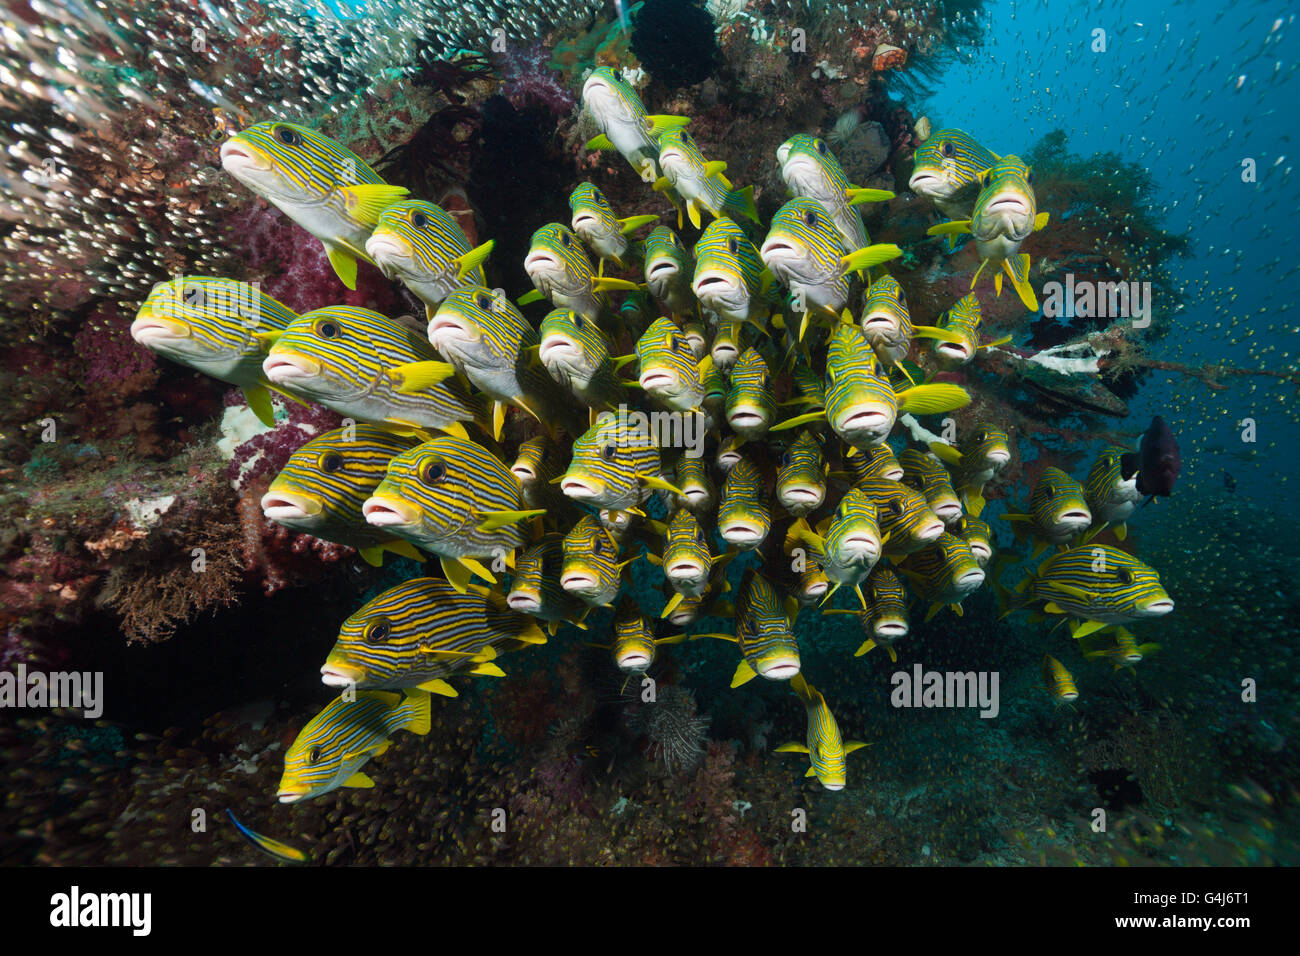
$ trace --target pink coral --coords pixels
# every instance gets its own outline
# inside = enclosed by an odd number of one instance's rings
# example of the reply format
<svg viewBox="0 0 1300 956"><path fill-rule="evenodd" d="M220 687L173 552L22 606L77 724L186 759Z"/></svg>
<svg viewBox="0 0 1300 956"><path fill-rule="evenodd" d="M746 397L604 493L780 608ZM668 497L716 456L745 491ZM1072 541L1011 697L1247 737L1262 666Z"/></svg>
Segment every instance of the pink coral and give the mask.
<svg viewBox="0 0 1300 956"><path fill-rule="evenodd" d="M560 116L568 115L576 105L573 95L561 82L558 74L548 67L550 53L540 41L528 47L512 48L506 53L497 58L496 66L503 79L503 94L517 110L532 104L540 104Z"/></svg>
<svg viewBox="0 0 1300 956"><path fill-rule="evenodd" d="M277 398L276 402L286 409L288 417L270 430L256 435L237 447L228 468L228 476L237 489L242 491L252 483L269 480L281 471L292 454L315 435L340 427L343 420L335 413L322 407ZM236 406L244 404L243 396L238 390L230 390L225 397L226 406Z"/></svg>

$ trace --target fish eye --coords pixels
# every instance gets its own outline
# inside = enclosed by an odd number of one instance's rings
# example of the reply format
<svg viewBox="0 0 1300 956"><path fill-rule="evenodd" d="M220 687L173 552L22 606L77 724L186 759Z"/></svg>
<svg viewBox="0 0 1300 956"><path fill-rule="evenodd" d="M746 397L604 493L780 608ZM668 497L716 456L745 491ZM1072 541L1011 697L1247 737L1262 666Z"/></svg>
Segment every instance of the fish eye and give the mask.
<svg viewBox="0 0 1300 956"><path fill-rule="evenodd" d="M301 137L296 131L287 126L281 126L276 129L275 136L283 144L291 146L295 146L301 144Z"/></svg>
<svg viewBox="0 0 1300 956"><path fill-rule="evenodd" d="M602 449L601 453L604 460L609 461L615 460L616 452L616 447L612 444L607 444Z"/></svg>
<svg viewBox="0 0 1300 956"><path fill-rule="evenodd" d="M1123 567L1117 568L1117 575L1120 581L1125 584L1131 584L1133 580L1132 572L1128 569Z"/></svg>
<svg viewBox="0 0 1300 956"><path fill-rule="evenodd" d="M584 318L580 315L575 314L573 318L574 323L575 327L580 329L585 326L585 322Z"/></svg>
<svg viewBox="0 0 1300 956"><path fill-rule="evenodd" d="M893 516L898 517L903 514L903 510L901 502L897 498L889 499L885 509Z"/></svg>
<svg viewBox="0 0 1300 956"><path fill-rule="evenodd" d="M683 131L680 138L682 142L688 144L688 145L693 143L693 139L689 133L685 131Z"/></svg>
<svg viewBox="0 0 1300 956"><path fill-rule="evenodd" d="M674 351L683 351L682 346L685 345L689 347L689 343L684 339L675 335L671 337L671 349Z"/></svg>
<svg viewBox="0 0 1300 956"><path fill-rule="evenodd" d="M738 242L735 237L729 237L727 243L727 249L730 254L734 255L738 255Z"/></svg>
<svg viewBox="0 0 1300 956"><path fill-rule="evenodd" d="M308 754L308 764L314 764L318 763L321 757L321 748L317 746L311 749Z"/></svg>
<svg viewBox="0 0 1300 956"><path fill-rule="evenodd" d="M807 209L803 217L806 224L815 227L819 221L818 213L812 209Z"/></svg>
<svg viewBox="0 0 1300 956"><path fill-rule="evenodd" d="M327 320L318 324L317 331L320 336L327 339L331 339L339 337L342 333L341 327L335 322Z"/></svg>
<svg viewBox="0 0 1300 956"><path fill-rule="evenodd" d="M418 229L423 229L428 223L428 216L421 210L415 209L410 212L409 221L412 226Z"/></svg>
<svg viewBox="0 0 1300 956"><path fill-rule="evenodd" d="M940 145L940 150L943 156L950 158L954 156L957 151L953 142L949 140L945 140Z"/></svg>
<svg viewBox="0 0 1300 956"><path fill-rule="evenodd" d="M368 626L365 633L366 640L371 643L382 643L388 640L391 633L391 624L387 618L381 618Z"/></svg>
<svg viewBox="0 0 1300 956"><path fill-rule="evenodd" d="M605 541L602 537L598 536L593 539L592 549L594 554L599 555L603 555L605 548Z"/></svg>
<svg viewBox="0 0 1300 956"><path fill-rule="evenodd" d="M567 248L571 246L571 240L569 234L566 232L561 232L560 237L562 245Z"/></svg>
<svg viewBox="0 0 1300 956"><path fill-rule="evenodd" d="M897 296L897 301L899 305L905 307L906 305L906 298L905 293L901 286L899 286Z"/></svg>
<svg viewBox="0 0 1300 956"><path fill-rule="evenodd" d="M446 466L444 462L440 461L431 461L423 467L420 474L421 480L427 484L437 483L446 477Z"/></svg>
<svg viewBox="0 0 1300 956"><path fill-rule="evenodd" d="M339 471L343 467L344 461L341 455L336 452L328 452L323 454L319 462L320 469L326 473L333 473Z"/></svg>
<svg viewBox="0 0 1300 956"><path fill-rule="evenodd" d="M789 466L791 462L791 456L789 450L782 453L780 461L782 466Z"/></svg>
<svg viewBox="0 0 1300 956"><path fill-rule="evenodd" d="M1028 185L1033 185L1035 180L1034 172L1031 170L1026 177L1026 181Z"/></svg>
<svg viewBox="0 0 1300 956"><path fill-rule="evenodd" d="M826 143L822 140L818 139L816 142L816 148L820 154L825 155L829 152Z"/></svg>
<svg viewBox="0 0 1300 956"><path fill-rule="evenodd" d="M988 438L988 434L986 430L981 430L975 435L975 440L980 443L985 442Z"/></svg>
<svg viewBox="0 0 1300 956"><path fill-rule="evenodd" d="M483 310L490 310L493 303L491 297L485 294L481 294L477 296L476 302L478 307Z"/></svg>

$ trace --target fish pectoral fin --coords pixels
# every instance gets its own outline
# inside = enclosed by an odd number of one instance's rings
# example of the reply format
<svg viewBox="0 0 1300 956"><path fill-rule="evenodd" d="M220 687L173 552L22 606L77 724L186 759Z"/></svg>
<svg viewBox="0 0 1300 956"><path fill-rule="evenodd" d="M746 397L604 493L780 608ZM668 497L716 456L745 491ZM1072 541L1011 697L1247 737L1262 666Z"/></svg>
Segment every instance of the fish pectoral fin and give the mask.
<svg viewBox="0 0 1300 956"><path fill-rule="evenodd" d="M481 265L490 256L495 244L495 240L489 240L452 261L457 267L457 274L459 278L463 279Z"/></svg>
<svg viewBox="0 0 1300 956"><path fill-rule="evenodd" d="M480 663L466 672L478 676L505 677L505 673L498 665L490 663Z"/></svg>
<svg viewBox="0 0 1300 956"><path fill-rule="evenodd" d="M337 276L346 288L353 292L356 288L357 262L355 256L349 251L330 245L325 245L326 250L329 261Z"/></svg>
<svg viewBox="0 0 1300 956"><path fill-rule="evenodd" d="M670 180L664 176L660 176L652 183L652 190L658 192L668 192L673 188ZM679 226L680 224L680 210L679 212Z"/></svg>
<svg viewBox="0 0 1300 956"><path fill-rule="evenodd" d="M951 445L944 442L935 441L928 443L928 447L933 454L941 460L949 464L955 465L959 464L962 458L962 454L955 448Z"/></svg>
<svg viewBox="0 0 1300 956"><path fill-rule="evenodd" d="M735 671L730 686L733 689L746 683L758 676L757 673L748 662L742 659Z"/></svg>
<svg viewBox="0 0 1300 956"><path fill-rule="evenodd" d="M806 779L807 778L816 777L816 772L814 768L810 766L804 775Z"/></svg>
<svg viewBox="0 0 1300 956"><path fill-rule="evenodd" d="M845 190L845 198L851 206L869 202L879 202L893 200L896 195L893 191L851 186Z"/></svg>
<svg viewBox="0 0 1300 956"><path fill-rule="evenodd" d="M961 344L964 340L963 336L956 332L936 326L913 325L913 338L919 338L930 339L957 344Z"/></svg>
<svg viewBox="0 0 1300 956"><path fill-rule="evenodd" d="M252 338L262 351L267 351L284 335L284 330L272 330L257 332L253 333Z"/></svg>
<svg viewBox="0 0 1300 956"><path fill-rule="evenodd" d="M716 160L706 162L704 166L704 173L707 177L716 175L721 177L728 167L725 161Z"/></svg>
<svg viewBox="0 0 1300 956"><path fill-rule="evenodd" d="M433 679L417 685L417 688L429 693L451 698L459 697L459 695L455 688L442 679Z"/></svg>
<svg viewBox="0 0 1300 956"><path fill-rule="evenodd" d="M790 429L810 422L823 420L826 418L824 409L819 411L807 413L776 424L770 427L769 431L777 432Z"/></svg>
<svg viewBox="0 0 1300 956"><path fill-rule="evenodd" d="M590 150L611 151L617 149L607 135L602 133L592 138L585 144L585 148Z"/></svg>
<svg viewBox="0 0 1300 956"><path fill-rule="evenodd" d="M686 207L687 215L692 225L697 229L701 228L702 219L700 211L701 207L697 201L693 199L689 199L686 203Z"/></svg>
<svg viewBox="0 0 1300 956"><path fill-rule="evenodd" d="M653 489L672 493L680 497L685 498L685 492L658 476L643 476L638 476L643 483L648 487Z"/></svg>
<svg viewBox="0 0 1300 956"><path fill-rule="evenodd" d="M988 341L977 346L980 349L987 349L1004 345L1012 341L1013 337L1014 336L1008 335Z"/></svg>
<svg viewBox="0 0 1300 956"><path fill-rule="evenodd" d="M916 386L897 394L899 411L926 414L933 414L950 411L967 406L971 403L971 396L962 387L949 383L934 383Z"/></svg>
<svg viewBox="0 0 1300 956"><path fill-rule="evenodd" d="M868 639L855 651L854 656L856 657L860 657L868 653L876 647L877 645L874 639ZM848 613L858 613L857 611L847 612ZM831 612L822 612L826 614Z"/></svg>
<svg viewBox="0 0 1300 956"><path fill-rule="evenodd" d="M1104 629L1111 626L1103 622L1088 620L1071 627L1071 636L1077 640Z"/></svg>
<svg viewBox="0 0 1300 956"><path fill-rule="evenodd" d="M1114 526L1113 531L1117 540L1122 542L1126 540L1127 536L1127 527L1125 523L1121 523Z"/></svg>
<svg viewBox="0 0 1300 956"><path fill-rule="evenodd" d="M660 217L653 215L641 215L628 217L618 220L621 233L626 234L630 233L643 226L658 222Z"/></svg>
<svg viewBox="0 0 1300 956"><path fill-rule="evenodd" d="M607 276L597 276L592 278L591 285L592 289L597 292L618 291L635 291L644 287L629 280Z"/></svg>
<svg viewBox="0 0 1300 956"><path fill-rule="evenodd" d="M703 632L689 635L689 640L693 641L703 639L714 639L723 640L736 643L737 639L734 635L715 632Z"/></svg>
<svg viewBox="0 0 1300 956"><path fill-rule="evenodd" d="M774 752L781 753L795 753L808 754L810 751L806 745L795 743L787 743L774 748Z"/></svg>
<svg viewBox="0 0 1300 956"><path fill-rule="evenodd" d="M681 603L685 596L678 592L669 599L660 615L661 619L666 619Z"/></svg>
<svg viewBox="0 0 1300 956"><path fill-rule="evenodd" d="M429 360L400 364L389 369L390 374L398 379L398 383L395 387L396 391L403 394L411 394L441 383L456 375L456 369L451 363Z"/></svg>
<svg viewBox="0 0 1300 956"><path fill-rule="evenodd" d="M953 220L934 225L927 229L927 235L931 236L946 235L952 235L972 232L971 224L971 220Z"/></svg>
<svg viewBox="0 0 1300 956"><path fill-rule="evenodd" d="M521 295L515 302L519 305L525 305L544 300L546 296L539 290L535 289Z"/></svg>
<svg viewBox="0 0 1300 956"><path fill-rule="evenodd" d="M667 114L650 114L646 116L647 123L647 132L653 137L657 138L665 132L687 126L692 121L689 117Z"/></svg>
<svg viewBox="0 0 1300 956"><path fill-rule="evenodd" d="M409 190L404 187L385 184L360 184L338 188L338 192L343 199L345 209L355 221L370 226L375 225L384 209L409 195Z"/></svg>
<svg viewBox="0 0 1300 956"><path fill-rule="evenodd" d="M269 389L261 385L251 385L243 387L243 393L248 406L262 424L268 427L274 427L275 423L274 410Z"/></svg>
<svg viewBox="0 0 1300 956"><path fill-rule="evenodd" d="M500 440L506 414L507 403L500 401L494 401L492 411L492 433L494 440Z"/></svg>
<svg viewBox="0 0 1300 956"><path fill-rule="evenodd" d="M342 787L369 789L375 786L374 781L365 774L357 771L343 782Z"/></svg>
<svg viewBox="0 0 1300 956"><path fill-rule="evenodd" d="M1012 283L1024 305L1032 311L1037 311L1039 306L1035 293L1028 280L1030 261L1028 254L1021 253L1004 260L1002 264L1002 269L1010 278ZM1000 285L1001 273L998 273L997 291L1000 295Z"/></svg>
<svg viewBox="0 0 1300 956"><path fill-rule="evenodd" d="M840 259L840 265L843 274L860 271L900 257L902 253L901 248L895 244L875 244L849 253Z"/></svg>
<svg viewBox="0 0 1300 956"><path fill-rule="evenodd" d="M366 563L373 567L382 567L382 546L377 545L375 546L358 548L358 553Z"/></svg>
<svg viewBox="0 0 1300 956"><path fill-rule="evenodd" d="M1046 227L1049 221L1050 216L1049 212L1045 211L1036 215L1034 219L1033 231L1038 231Z"/></svg>
<svg viewBox="0 0 1300 956"><path fill-rule="evenodd" d="M475 514L484 518L482 522L476 526L476 530L483 532L490 532L546 513L546 509L536 509L532 510L507 510L479 511Z"/></svg>
<svg viewBox="0 0 1300 956"><path fill-rule="evenodd" d="M844 743L844 751L846 756L871 745L869 743L860 741L849 741Z"/></svg>

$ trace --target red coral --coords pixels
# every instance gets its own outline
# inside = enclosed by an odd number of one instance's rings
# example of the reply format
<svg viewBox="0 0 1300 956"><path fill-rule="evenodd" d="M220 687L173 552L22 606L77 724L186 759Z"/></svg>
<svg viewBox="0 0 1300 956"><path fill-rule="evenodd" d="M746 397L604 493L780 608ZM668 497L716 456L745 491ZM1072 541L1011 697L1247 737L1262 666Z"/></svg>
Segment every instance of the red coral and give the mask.
<svg viewBox="0 0 1300 956"><path fill-rule="evenodd" d="M260 502L266 486L261 482L246 489L239 499L237 510L241 531L241 549L245 571L252 573L261 573L264 593L269 596L292 583L320 576L326 566L351 553L354 549L295 532L275 523L263 515Z"/></svg>

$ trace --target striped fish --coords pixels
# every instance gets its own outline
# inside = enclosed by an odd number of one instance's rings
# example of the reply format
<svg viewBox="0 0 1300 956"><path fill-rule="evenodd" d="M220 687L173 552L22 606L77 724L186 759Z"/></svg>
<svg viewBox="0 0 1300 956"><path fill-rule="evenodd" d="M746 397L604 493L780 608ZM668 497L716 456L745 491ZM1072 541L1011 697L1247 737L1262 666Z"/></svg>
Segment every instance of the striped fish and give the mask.
<svg viewBox="0 0 1300 956"><path fill-rule="evenodd" d="M998 156L974 140L970 135L959 129L944 129L932 133L913 155L914 168L908 184L912 192L930 200L952 220L970 219L979 190L978 179L999 160Z"/></svg>
<svg viewBox="0 0 1300 956"><path fill-rule="evenodd" d="M965 540L980 567L986 567L992 557L993 551L992 531L989 525L981 519L966 515L958 522L955 532L958 536Z"/></svg>
<svg viewBox="0 0 1300 956"><path fill-rule="evenodd" d="M808 721L806 744L789 743L776 747L776 752L797 752L809 755L810 767L805 776L815 776L825 789L832 791L844 790L846 783L846 759L848 755L868 745L858 741L843 742L839 728L822 694L806 682L801 673L791 677L791 688L805 704Z"/></svg>
<svg viewBox="0 0 1300 956"><path fill-rule="evenodd" d="M1139 466L1135 456L1120 446L1106 446L1099 455L1090 470L1085 483L1085 497L1095 522L1099 521L1112 528L1117 538L1122 541L1127 537L1126 522L1146 497L1137 491L1136 482Z"/></svg>
<svg viewBox="0 0 1300 956"><path fill-rule="evenodd" d="M384 477L391 459L418 444L418 439L396 435L376 425L356 424L317 435L293 453L261 499L263 515L283 526L325 540L356 548L371 566L381 566L383 550L423 562L423 558L409 543L367 523L362 508Z"/></svg>
<svg viewBox="0 0 1300 956"><path fill-rule="evenodd" d="M497 579L475 559L499 558L512 568L514 550L526 541L527 533L520 522L544 512L524 509L520 481L494 454L474 442L456 438L440 438L425 442L393 458L383 481L362 507L368 523L401 537L439 557L448 581L463 594L472 573L493 585Z"/></svg>
<svg viewBox="0 0 1300 956"><path fill-rule="evenodd" d="M832 514L822 521L815 532L804 518L799 518L787 533L787 541L793 536L812 549L831 585L826 600L842 586L854 587L865 608L866 602L859 585L868 575L883 553L877 505L865 489L856 486L845 494Z"/></svg>
<svg viewBox="0 0 1300 956"><path fill-rule="evenodd" d="M442 579L424 577L408 580L379 594L349 617L341 627L335 643L321 669L322 680L327 686L382 690L414 688L450 697L459 695L443 678L458 674L505 676L493 661L503 653L547 641L533 618L509 608L503 596L475 584L462 593Z"/></svg>
<svg viewBox="0 0 1300 956"><path fill-rule="evenodd" d="M546 509L549 518L562 519L572 510L569 502L559 490L555 480L562 474L567 464L567 457L559 446L543 434L526 440L520 444L516 458L510 469L518 480L522 490L522 499L527 509Z"/></svg>
<svg viewBox="0 0 1300 956"><path fill-rule="evenodd" d="M692 457L683 453L678 459L675 469L675 485L682 491L674 495L673 502L676 507L687 509L697 515L705 514L712 510L716 497L716 490L710 475L706 461L703 457Z"/></svg>
<svg viewBox="0 0 1300 956"><path fill-rule="evenodd" d="M575 188L568 200L572 215L571 228L600 260L599 272L603 275L604 264L608 260L620 269L626 268L639 255L628 235L641 227L657 221L658 217L651 215L634 216L621 219L616 216L606 197L597 186L587 181Z"/></svg>
<svg viewBox="0 0 1300 956"><path fill-rule="evenodd" d="M614 537L594 516L586 515L565 536L563 542L563 559L561 573L561 585L566 592L579 598L590 607L607 606L613 602L621 586L623 569L635 558L619 562L619 547Z"/></svg>
<svg viewBox="0 0 1300 956"><path fill-rule="evenodd" d="M812 313L836 322L849 300L850 274L840 264L846 253L839 233L823 205L814 199L795 198L783 205L774 216L759 251L763 262L777 280L790 290L796 311L804 316L799 336L801 340Z"/></svg>
<svg viewBox="0 0 1300 956"><path fill-rule="evenodd" d="M430 730L430 695L422 691L399 693L372 690L357 692L350 701L345 694L331 702L305 726L285 753L285 766L277 792L280 803L291 803L320 796L341 787L372 788L375 784L361 769L372 757L384 754L390 745L390 739L399 729L423 736Z"/></svg>
<svg viewBox="0 0 1300 956"><path fill-rule="evenodd" d="M612 630L612 639L610 645L593 645L609 650L618 669L628 674L644 674L654 662L658 646L667 643L679 643L687 638L685 634L656 638L654 621L643 613L634 599L629 595L624 595L616 606Z"/></svg>
<svg viewBox="0 0 1300 956"><path fill-rule="evenodd" d="M1056 704L1069 703L1078 699L1079 693L1072 675L1059 661L1049 655L1045 655L1043 667L1043 678L1049 692Z"/></svg>
<svg viewBox="0 0 1300 956"><path fill-rule="evenodd" d="M777 500L788 513L795 517L803 517L821 506L826 497L828 467L820 444L810 431L802 430L794 442L782 453L776 479L775 490Z"/></svg>
<svg viewBox="0 0 1300 956"><path fill-rule="evenodd" d="M465 286L450 293L428 323L428 342L475 386L493 400L493 436L499 439L507 405L521 409L548 427L559 421L574 434L580 434L587 423L553 379L527 359L539 349L539 334L505 296L481 286ZM411 367L413 385L421 382L420 367ZM439 366L434 364L424 367L439 375Z"/></svg>
<svg viewBox="0 0 1300 956"><path fill-rule="evenodd" d="M759 322L770 313L776 295L772 292L773 277L764 265L758 251L735 222L728 218L719 218L709 224L694 247L695 267L691 288L701 305L729 323L753 322L762 331L766 331Z"/></svg>
<svg viewBox="0 0 1300 956"><path fill-rule="evenodd" d="M792 596L783 599L769 581L751 566L743 574L734 614L734 633L697 633L690 636L691 640L710 638L730 641L738 644L743 657L733 676L731 687L735 688L759 675L770 680L788 680L798 674L800 669L799 648L792 626L799 609L798 601Z"/></svg>
<svg viewBox="0 0 1300 956"><path fill-rule="evenodd" d="M709 349L715 370L724 375L729 374L740 356L746 336L744 331L746 327L736 323L716 322L716 329Z"/></svg>
<svg viewBox="0 0 1300 956"><path fill-rule="evenodd" d="M660 134L658 161L664 176L655 183L655 190L675 189L684 201L687 216L695 228L701 228L703 211L715 217L747 218L755 222L760 222L754 203L752 186L740 190L734 189L724 175L726 163L706 161L692 137L684 128L678 127ZM682 224L679 210L679 229Z"/></svg>
<svg viewBox="0 0 1300 956"><path fill-rule="evenodd" d="M283 842L256 832L244 824L227 808L225 812L240 834L251 844L256 848L277 860L295 864L308 862L309 858L305 852Z"/></svg>
<svg viewBox="0 0 1300 956"><path fill-rule="evenodd" d="M982 261L971 282L970 289L974 288L985 267L992 264L994 269L995 290L1000 296L1004 272L1008 276L1025 306L1036 313L1039 307L1035 293L1028 280L1030 257L1018 251L1022 243L1031 233L1045 227L1049 218L1048 212L1038 213L1033 186L1034 174L1018 156L1006 155L981 174L979 179L980 191L970 219L949 222L927 229L929 235L952 235L969 232L974 236L977 250Z"/></svg>
<svg viewBox="0 0 1300 956"><path fill-rule="evenodd" d="M869 637L855 652L855 656L862 656L878 646L884 647L893 661L897 662L897 655L892 646L907 635L910 630L907 593L899 576L892 569L878 564L868 578L865 588L868 604L865 614L864 625Z"/></svg>
<svg viewBox="0 0 1300 956"><path fill-rule="evenodd" d="M723 574L717 573L711 579L708 589L699 597L686 597L672 590L669 584L665 581L663 586L666 603L677 598L681 598L671 610L666 608L661 614L662 618L675 627L688 627L704 617L714 616L726 619L733 618L735 611L734 606L722 599L727 583Z"/></svg>
<svg viewBox="0 0 1300 956"><path fill-rule="evenodd" d="M430 319L438 305L453 291L466 285L482 286L486 284L482 264L487 258L494 244L492 240L473 248L455 218L439 206L423 200L409 200L394 203L383 211L365 247L367 253L387 278L399 280L426 305L427 314Z"/></svg>
<svg viewBox="0 0 1300 956"><path fill-rule="evenodd" d="M1029 513L1008 512L1001 516L1003 520L1012 521L1018 539L1031 532L1037 540L1032 556L1040 554L1048 544L1064 545L1088 528L1092 521L1083 486L1060 468L1048 467L1039 476L1032 491Z"/></svg>
<svg viewBox="0 0 1300 956"><path fill-rule="evenodd" d="M883 442L892 430L900 412L931 414L953 410L971 403L970 395L958 385L942 383L916 385L897 393L860 329L855 325L837 324L832 331L826 359L825 409L790 418L773 427L771 431L779 431L811 421L825 419L844 442L859 449Z"/></svg>
<svg viewBox="0 0 1300 956"><path fill-rule="evenodd" d="M695 266L693 259L674 230L667 226L657 226L646 238L644 248L644 276L650 294L675 317L696 313L698 309L697 302L691 287Z"/></svg>
<svg viewBox="0 0 1300 956"><path fill-rule="evenodd" d="M141 306L129 330L133 339L155 353L242 389L247 403L264 425L275 425L268 380L263 370L264 355L277 334L285 331L299 315L260 290L259 284L205 276L181 276L155 285Z"/></svg>
<svg viewBox="0 0 1300 956"><path fill-rule="evenodd" d="M735 434L747 440L762 438L777 417L777 405L771 391L771 378L767 364L759 352L751 346L738 360L732 370L725 403L727 423Z"/></svg>
<svg viewBox="0 0 1300 956"><path fill-rule="evenodd" d="M689 118L666 115L648 115L636 91L609 66L598 66L584 82L582 93L583 107L602 133L586 143L587 149L616 150L624 157L644 182L653 183L663 174L659 164L659 136L668 129L689 124ZM679 206L681 199L674 192L669 196Z"/></svg>
<svg viewBox="0 0 1300 956"><path fill-rule="evenodd" d="M371 261L364 246L383 209L409 194L404 187L388 185L365 161L335 141L302 125L277 121L258 123L228 139L219 150L223 168L242 184L281 210L285 215L322 242L334 270L347 289L356 289L356 259Z"/></svg>
<svg viewBox="0 0 1300 956"><path fill-rule="evenodd" d="M931 605L924 618L928 623L946 604L958 616L962 615L961 601L980 587L985 579L985 574L964 539L945 531L934 545L909 555L899 566L899 570L912 582L919 598L930 601Z"/></svg>
<svg viewBox="0 0 1300 956"><path fill-rule="evenodd" d="M564 589L561 583L564 557L564 536L558 533L547 533L528 546L517 560L507 599L508 607L546 621L549 634L555 634L560 622L568 622L585 629L584 619L588 610L585 603Z"/></svg>
<svg viewBox="0 0 1300 956"><path fill-rule="evenodd" d="M940 442L929 443L930 450L951 467L952 480L970 514L978 518L986 504L982 494L984 485L995 477L1010 460L1010 444L1008 432L981 422L961 440L956 447Z"/></svg>
<svg viewBox="0 0 1300 956"><path fill-rule="evenodd" d="M797 134L784 142L776 152L783 179L792 195L817 201L825 208L840 235L843 246L848 251L863 249L871 244L860 214L853 207L858 203L886 201L895 197L893 192L885 190L866 189L850 185L841 165L824 140L807 134Z"/></svg>
<svg viewBox="0 0 1300 956"><path fill-rule="evenodd" d="M742 455L728 473L717 515L717 531L731 545L742 551L750 551L760 546L770 531L772 520L764 478L752 460Z"/></svg>
<svg viewBox="0 0 1300 956"><path fill-rule="evenodd" d="M962 506L948 473L939 459L929 453L913 448L907 448L897 457L904 471L902 482L924 494L930 508L947 525L952 526L962 518Z"/></svg>
<svg viewBox="0 0 1300 956"><path fill-rule="evenodd" d="M844 462L848 470L846 476L854 485L869 479L878 478L894 481L901 481L904 471L895 454L888 444L880 443L860 450L849 447L844 456Z"/></svg>
<svg viewBox="0 0 1300 956"><path fill-rule="evenodd" d="M555 309L545 317L540 328L538 357L553 380L571 392L578 400L591 409L612 411L627 401L627 390L617 374L607 337L596 324L570 309Z"/></svg>
<svg viewBox="0 0 1300 956"><path fill-rule="evenodd" d="M647 395L673 411L686 412L702 410L704 399L704 377L712 366L711 356L697 358L686 335L670 318L659 318L653 322L637 342L636 351L639 373L638 382Z"/></svg>
<svg viewBox="0 0 1300 956"><path fill-rule="evenodd" d="M1079 622L1071 627L1073 637L1080 638L1113 625L1162 616L1172 611L1174 604L1154 570L1130 554L1109 546L1092 544L1062 551L1051 556L1016 586L1015 592L1028 597L1030 603L1042 601L1045 614L1060 614ZM1019 607L1005 609L1002 617Z"/></svg>
<svg viewBox="0 0 1300 956"><path fill-rule="evenodd" d="M426 370L439 358L418 328L367 309L345 306L334 306L303 314L276 338L262 366L270 383L305 400L316 402L344 416L411 434L427 428L466 438L464 422L475 422L485 427L482 405L453 376L454 370L449 364L440 369L444 379L436 382L428 375L419 390L412 392L402 368L418 364Z"/></svg>
<svg viewBox="0 0 1300 956"><path fill-rule="evenodd" d="M1111 634L1097 634L1083 637L1079 643L1085 659L1092 660L1103 658L1111 661L1115 670L1134 667L1152 654L1160 650L1160 644L1150 643L1138 645L1135 636L1124 627L1117 625L1111 629Z"/></svg>
<svg viewBox="0 0 1300 956"><path fill-rule="evenodd" d="M609 413L602 413L595 424L573 444L572 459L560 483L561 491L574 501L600 508L619 510L638 509L654 489L680 494L680 490L660 478L660 454L651 436L642 428L632 427L629 421Z"/></svg>
<svg viewBox="0 0 1300 956"><path fill-rule="evenodd" d="M547 298L554 307L571 309L590 321L597 322L610 311L610 303L605 289L637 288L634 284L606 277L598 278L581 241L568 227L558 223L549 223L534 232L523 266L536 289L519 300L520 304Z"/></svg>
<svg viewBox="0 0 1300 956"><path fill-rule="evenodd" d="M978 350L1002 345L1011 341L1012 336L1008 335L980 343L981 308L976 294L970 293L953 305L939 329L945 336L931 336L937 339L932 347L935 356L946 366L954 367L970 363Z"/></svg>
<svg viewBox="0 0 1300 956"><path fill-rule="evenodd" d="M663 612L665 616L673 610L683 597L702 597L713 581L715 572L726 565L732 557L730 553L719 558L713 555L708 534L693 514L683 508L673 513L668 522L663 545L662 568L666 579L676 593Z"/></svg>
<svg viewBox="0 0 1300 956"><path fill-rule="evenodd" d="M882 478L867 478L856 483L855 487L862 489L876 505L884 556L898 558L930 546L936 542L944 532L944 524L930 508L924 496L900 482Z"/></svg>
<svg viewBox="0 0 1300 956"><path fill-rule="evenodd" d="M914 338L927 338L943 340L956 339L956 334L937 327L912 325L903 287L891 276L884 274L877 278L864 294L860 320L860 327L881 363L891 368L898 367L908 374L905 367L899 364L909 353Z"/></svg>

